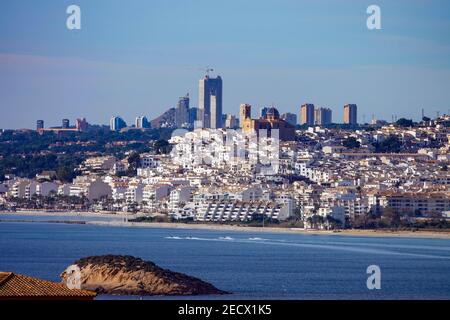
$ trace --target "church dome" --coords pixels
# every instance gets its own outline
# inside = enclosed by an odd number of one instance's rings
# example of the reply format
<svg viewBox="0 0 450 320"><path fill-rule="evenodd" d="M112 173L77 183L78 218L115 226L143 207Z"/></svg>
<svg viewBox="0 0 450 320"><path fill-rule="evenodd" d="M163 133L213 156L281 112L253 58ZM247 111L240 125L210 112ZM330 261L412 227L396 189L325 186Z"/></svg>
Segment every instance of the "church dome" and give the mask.
<svg viewBox="0 0 450 320"><path fill-rule="evenodd" d="M276 108L272 107L268 109L266 114L266 118L277 119L281 118L280 117L279 111Z"/></svg>

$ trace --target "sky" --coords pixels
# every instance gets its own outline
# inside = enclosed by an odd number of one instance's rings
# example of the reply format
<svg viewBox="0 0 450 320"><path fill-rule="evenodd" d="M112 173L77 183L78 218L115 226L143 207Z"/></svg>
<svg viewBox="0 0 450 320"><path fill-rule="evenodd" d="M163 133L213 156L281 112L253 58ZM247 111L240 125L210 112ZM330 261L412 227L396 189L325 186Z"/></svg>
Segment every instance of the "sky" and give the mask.
<svg viewBox="0 0 450 320"><path fill-rule="evenodd" d="M178 97L190 92L192 107L198 104L198 80L204 75L207 66L214 69L213 76L220 75L223 79L223 112L237 115L240 103L251 103L255 118L260 107L274 105L281 112L292 112L298 115L300 104L309 103L333 109L333 122L342 122L343 106L347 103L357 103L359 122L373 118L391 120L393 115L420 120L423 107L427 116L434 117L438 111L442 114L450 111L450 0L369 0L168 0L2 0L0 4L0 129L35 128L36 119L44 119L46 127L60 125L62 118L69 118L73 124L76 118L85 117L89 123L107 124L111 116L120 114L130 125L139 114L154 118L177 103ZM73 3L81 7L81 30L68 30L66 8ZM377 4L381 10L381 30L369 30L366 25L368 5Z"/></svg>

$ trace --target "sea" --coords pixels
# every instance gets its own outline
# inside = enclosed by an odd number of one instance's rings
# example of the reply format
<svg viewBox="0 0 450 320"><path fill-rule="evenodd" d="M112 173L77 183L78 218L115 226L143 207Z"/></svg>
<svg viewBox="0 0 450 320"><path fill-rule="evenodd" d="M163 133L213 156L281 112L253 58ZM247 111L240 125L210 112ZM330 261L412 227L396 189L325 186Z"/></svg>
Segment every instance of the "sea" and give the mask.
<svg viewBox="0 0 450 320"><path fill-rule="evenodd" d="M450 239L391 237L365 237L359 236L250 232L165 228L120 227L89 224L67 223L67 221L81 221L106 220L94 217L32 216L0 214L0 271L10 271L53 281L60 281L59 275L68 266L81 257L109 254L130 255L154 262L164 268L194 276L211 283L218 288L232 293L225 296L154 297L122 296L98 296L97 299L253 299L257 300L274 299L336 299L340 300L359 299L450 299ZM379 266L380 274L380 289L368 289L367 281L371 274L367 272L368 266Z"/></svg>

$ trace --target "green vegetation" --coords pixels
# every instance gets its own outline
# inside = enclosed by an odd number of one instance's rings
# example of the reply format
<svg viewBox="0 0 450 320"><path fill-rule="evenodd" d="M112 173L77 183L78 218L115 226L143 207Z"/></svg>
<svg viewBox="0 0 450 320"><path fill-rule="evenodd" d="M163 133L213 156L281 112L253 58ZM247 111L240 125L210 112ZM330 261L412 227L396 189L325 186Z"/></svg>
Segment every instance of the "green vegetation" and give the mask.
<svg viewBox="0 0 450 320"><path fill-rule="evenodd" d="M128 170L128 175L132 176L136 174L138 168L140 163L140 156L138 152L133 152L128 158L127 160L129 165Z"/></svg>
<svg viewBox="0 0 450 320"><path fill-rule="evenodd" d="M343 140L342 145L347 148L352 149L356 149L360 147L360 142L354 137L348 137L347 139Z"/></svg>
<svg viewBox="0 0 450 320"><path fill-rule="evenodd" d="M354 229L370 230L375 229L400 230L439 230L446 231L450 230L450 221L445 219L438 214L432 215L427 218L422 218L410 219L415 214L401 214L388 207L382 216L379 216L370 214L357 216L347 220L344 229L341 221L329 216L325 217L318 215L309 216L306 220L307 224L313 228L319 229L320 226L324 226L329 230ZM305 224L296 216L290 218L285 221L281 221L265 218L261 215L255 214L250 221L227 221L219 222L195 221L191 218L180 220L176 220L164 215L152 217L140 217L128 221L133 222L146 222L150 223L157 222L175 222L189 224L203 224L236 226L247 227L304 228Z"/></svg>
<svg viewBox="0 0 450 320"><path fill-rule="evenodd" d="M164 140L169 140L173 129L152 129L144 131L138 130L131 130L122 133L111 131L106 127L100 127L96 126L86 132L65 132L60 134L56 134L51 132L45 132L41 135L35 131L18 131L6 130L0 134L0 156L12 154L32 154L52 151L58 153L67 153L71 154L79 152L100 152L110 154L114 153L118 151L125 152L136 148L143 145L148 149L147 143L151 141ZM127 142L127 144L115 147L115 144Z"/></svg>
<svg viewBox="0 0 450 320"><path fill-rule="evenodd" d="M9 198L8 201L11 208L29 209L36 210L55 210L68 211L72 210L83 211L88 211L90 205L88 199L85 197L81 197L60 195L53 193L48 196L43 196L33 195L30 199L24 198Z"/></svg>
<svg viewBox="0 0 450 320"><path fill-rule="evenodd" d="M129 222L155 222L159 223L164 222L171 222L168 216L164 215L157 215L159 216L150 217L152 216L141 217L130 219Z"/></svg>
<svg viewBox="0 0 450 320"><path fill-rule="evenodd" d="M155 142L154 142L152 146L156 153L157 154L166 154L170 153L171 149L171 145L167 141L163 139L160 139Z"/></svg>
<svg viewBox="0 0 450 320"><path fill-rule="evenodd" d="M63 181L71 181L75 176L74 169L82 162L82 157L78 156L47 154L44 155L38 154L36 155L26 155L22 156L14 155L10 155L3 157L0 161L0 176L4 176L4 174L11 173L18 175L18 176L32 178L43 171L53 170L57 172L57 177Z"/></svg>
<svg viewBox="0 0 450 320"><path fill-rule="evenodd" d="M385 229L406 230L433 229L450 230L450 221L437 214L432 214L427 218L417 218L411 219L412 216L417 216L417 214L407 213L401 214L391 208L385 208L383 215L379 216L370 214L357 216L347 222L347 228L362 229Z"/></svg>
<svg viewBox="0 0 450 320"><path fill-rule="evenodd" d="M53 170L57 172L57 178L63 181L70 181L75 177L74 169L85 159L89 156L102 155L113 155L122 160L128 151L132 150L138 153L148 152L154 150L158 153L165 153L170 151L170 145L167 141L171 135L172 129L155 129L143 131L139 130L131 130L122 133L110 131L108 127L93 126L88 132L66 132L59 134L48 132L40 134L35 131L18 131L6 130L0 134L0 182L6 173L11 173L21 177L32 177L46 170Z"/></svg>
<svg viewBox="0 0 450 320"><path fill-rule="evenodd" d="M411 127L415 125L415 123L411 120L413 119L409 119L401 118L397 120L395 124L402 127Z"/></svg>
<svg viewBox="0 0 450 320"><path fill-rule="evenodd" d="M375 152L380 153L396 153L400 152L402 147L402 143L400 141L397 136L391 135L386 139L381 142L377 142L372 145L375 147Z"/></svg>

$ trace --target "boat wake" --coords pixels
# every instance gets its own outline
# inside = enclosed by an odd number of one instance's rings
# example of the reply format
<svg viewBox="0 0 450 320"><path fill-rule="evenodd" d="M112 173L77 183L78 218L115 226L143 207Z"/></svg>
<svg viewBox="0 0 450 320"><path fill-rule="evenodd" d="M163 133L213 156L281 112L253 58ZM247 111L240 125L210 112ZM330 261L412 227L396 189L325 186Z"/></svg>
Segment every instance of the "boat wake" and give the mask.
<svg viewBox="0 0 450 320"><path fill-rule="evenodd" d="M299 242L292 242L284 240L268 239L257 237L252 237L239 239L228 236L223 236L215 238L206 238L187 236L183 237L177 236L168 236L164 239L179 240L189 240L204 241L219 242L248 243L246 244L252 243L260 245L285 246L310 249L322 249L336 251L345 251L357 253L404 256L437 259L450 259L450 256L435 255L427 253L407 252L402 252L394 250L390 250L385 248L375 248L372 246L363 247L360 245L351 245L347 243L331 244L324 243L320 244L314 244L310 242L303 243Z"/></svg>

